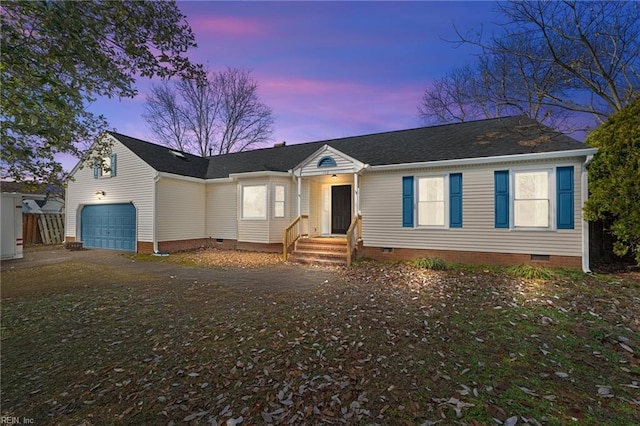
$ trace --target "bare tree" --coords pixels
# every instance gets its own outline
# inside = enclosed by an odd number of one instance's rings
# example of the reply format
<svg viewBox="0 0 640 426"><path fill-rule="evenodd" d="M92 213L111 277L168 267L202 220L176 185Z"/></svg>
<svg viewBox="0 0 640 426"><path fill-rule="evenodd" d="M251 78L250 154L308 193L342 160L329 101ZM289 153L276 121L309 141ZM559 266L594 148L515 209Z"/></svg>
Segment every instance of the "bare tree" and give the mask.
<svg viewBox="0 0 640 426"><path fill-rule="evenodd" d="M190 152L203 156L209 155L217 145L215 140L216 138L216 123L218 119L221 106L221 100L220 95L215 86L215 81L217 77L212 73L208 73L206 80L191 80L183 79L176 84L177 91L181 96L183 102L180 109L181 113L180 118L183 125L187 130L187 135L190 141Z"/></svg>
<svg viewBox="0 0 640 426"><path fill-rule="evenodd" d="M221 99L220 119L221 123L221 140L218 150L218 154L223 154L235 151L242 151L248 148L265 142L270 138L273 121L271 108L260 102L257 94L258 86L257 82L251 79L248 72L232 68L228 68L217 76L216 87Z"/></svg>
<svg viewBox="0 0 640 426"><path fill-rule="evenodd" d="M190 151L189 140L186 134L186 126L183 119L183 112L178 102L176 91L166 81L161 84L152 84L151 91L147 96L145 106L145 112L143 116L157 137L169 145L181 151Z"/></svg>
<svg viewBox="0 0 640 426"><path fill-rule="evenodd" d="M475 119L483 115L482 110L484 103L480 102L476 93L475 86L477 75L473 69L468 65L451 70L443 77L435 81L429 89L425 90L422 100L422 104L418 106L419 114L427 121L432 121L436 123L454 121L467 121L470 119ZM487 117L491 115L486 114Z"/></svg>
<svg viewBox="0 0 640 426"><path fill-rule="evenodd" d="M182 146L181 150L194 153L203 156L241 151L268 141L271 137L273 121L271 109L259 100L257 82L251 78L249 71L233 68L228 68L217 73L207 72L207 79L189 80L181 80L174 85L175 89L170 89L167 84L154 86L151 94L147 97L145 119L159 142L171 146Z"/></svg>
<svg viewBox="0 0 640 426"><path fill-rule="evenodd" d="M563 98L554 96L546 96L545 103L572 111L591 113L601 122L613 113L620 110L640 94L640 4L636 2L613 2L603 1L591 2L569 1L557 2L515 1L499 6L510 22L510 30L529 39L540 48L534 51L519 49L505 42L506 38L495 39L487 48L492 52L503 53L516 57L527 57L536 62L550 64L564 77L561 81L566 91L578 91L589 95L583 100L578 97Z"/></svg>
<svg viewBox="0 0 640 426"><path fill-rule="evenodd" d="M553 73L546 65L530 61L526 58L512 58L504 54L480 55L475 63L451 70L424 92L422 103L418 106L419 113L426 122L439 122L463 121L523 114L552 127L567 126L567 113L561 109L546 105L544 95L551 93L561 96L553 87L556 83Z"/></svg>
<svg viewBox="0 0 640 426"><path fill-rule="evenodd" d="M446 121L458 121L511 114L525 114L552 127L575 130L575 123L572 118L586 113L594 116L600 121L626 105L640 94L640 8L638 3L610 2L554 2L519 1L499 4L499 8L508 20L502 35L485 42L480 35L470 36L459 35L461 43L473 43L483 50L474 64L452 71L425 92L419 113L425 120Z"/></svg>

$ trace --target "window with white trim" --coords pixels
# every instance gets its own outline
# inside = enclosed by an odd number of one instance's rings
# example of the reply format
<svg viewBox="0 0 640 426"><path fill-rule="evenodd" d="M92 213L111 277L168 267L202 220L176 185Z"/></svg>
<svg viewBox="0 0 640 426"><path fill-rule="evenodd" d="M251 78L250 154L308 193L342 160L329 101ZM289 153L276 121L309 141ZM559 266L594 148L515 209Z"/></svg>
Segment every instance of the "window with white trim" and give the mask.
<svg viewBox="0 0 640 426"><path fill-rule="evenodd" d="M447 189L446 184L445 176L435 176L433 177L422 177L418 178L418 197L417 208L418 226L446 226L445 193Z"/></svg>
<svg viewBox="0 0 640 426"><path fill-rule="evenodd" d="M99 167L99 173L100 177L111 177L111 156L106 156L102 158L101 167Z"/></svg>
<svg viewBox="0 0 640 426"><path fill-rule="evenodd" d="M526 171L514 171L513 176L514 187L513 208L514 220L513 225L516 227L524 227L547 228L550 226L550 212L551 208L550 191L550 170L528 170Z"/></svg>
<svg viewBox="0 0 640 426"><path fill-rule="evenodd" d="M93 175L94 179L101 178L112 177L116 177L117 156L114 152L110 155L105 156L100 160L96 160L94 164Z"/></svg>
<svg viewBox="0 0 640 426"><path fill-rule="evenodd" d="M267 185L244 185L242 188L242 219L267 219Z"/></svg>
<svg viewBox="0 0 640 426"><path fill-rule="evenodd" d="M281 218L285 217L285 185L274 185L274 218Z"/></svg>

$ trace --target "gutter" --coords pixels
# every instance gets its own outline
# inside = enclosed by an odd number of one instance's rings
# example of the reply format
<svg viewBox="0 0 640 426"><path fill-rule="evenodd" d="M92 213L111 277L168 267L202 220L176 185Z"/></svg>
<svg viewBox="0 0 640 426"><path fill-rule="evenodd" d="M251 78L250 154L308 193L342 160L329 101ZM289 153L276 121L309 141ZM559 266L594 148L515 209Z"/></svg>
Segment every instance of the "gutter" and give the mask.
<svg viewBox="0 0 640 426"><path fill-rule="evenodd" d="M459 159L432 161L413 163L409 163L369 166L367 170L374 171L388 171L422 168L461 166L472 165L501 163L505 162L556 159L584 156L593 156L598 150L594 148L586 148L582 149L569 151L559 151L539 153L532 153L512 155L506 155L490 157L480 157Z"/></svg>
<svg viewBox="0 0 640 426"><path fill-rule="evenodd" d="M229 179L236 180L242 178L247 178L268 177L285 177L287 178L291 176L288 172L266 171L257 171L255 172L234 173L229 175Z"/></svg>
<svg viewBox="0 0 640 426"><path fill-rule="evenodd" d="M197 183L204 183L207 181L204 179L198 178L180 175L166 172L156 172L156 177L164 177L179 180L187 181Z"/></svg>

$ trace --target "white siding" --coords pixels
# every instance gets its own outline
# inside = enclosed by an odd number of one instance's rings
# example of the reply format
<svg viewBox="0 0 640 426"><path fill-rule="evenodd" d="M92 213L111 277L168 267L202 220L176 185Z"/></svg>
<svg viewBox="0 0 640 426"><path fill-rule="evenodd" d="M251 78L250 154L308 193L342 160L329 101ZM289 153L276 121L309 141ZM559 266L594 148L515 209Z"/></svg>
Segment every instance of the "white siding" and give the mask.
<svg viewBox="0 0 640 426"><path fill-rule="evenodd" d="M310 215L310 196L312 189L313 182L307 179L302 179L301 188L301 215Z"/></svg>
<svg viewBox="0 0 640 426"><path fill-rule="evenodd" d="M211 238L230 239L236 240L238 237L238 205L237 197L238 191L236 182L216 182L207 184L206 189L206 223L205 227L207 236Z"/></svg>
<svg viewBox="0 0 640 426"><path fill-rule="evenodd" d="M284 231L297 215L297 182L291 178L283 177L272 177L241 179L238 180L236 190L237 201L236 206L238 236L237 240L241 242L270 243L281 243L284 235ZM247 185L266 185L267 189L267 219L242 219L242 187ZM274 193L276 185L285 185L285 217L276 218L274 210Z"/></svg>
<svg viewBox="0 0 640 426"><path fill-rule="evenodd" d="M315 181L309 181L308 188L308 198L307 213L309 216L309 235L314 236L321 234L321 215L322 197L321 184Z"/></svg>
<svg viewBox="0 0 640 426"><path fill-rule="evenodd" d="M66 216L65 235L80 240L80 212L84 205L127 203L132 202L136 208L137 222L137 241L153 242L153 194L155 172L150 166L119 142L114 139L113 152L117 154L117 162L116 177L93 178L93 168L89 166L77 169L68 183L66 191ZM95 193L102 190L106 194L102 200L98 200Z"/></svg>
<svg viewBox="0 0 640 426"><path fill-rule="evenodd" d="M534 163L505 164L490 166L473 166L455 169L438 170L438 172L461 172L463 176L463 229L448 229L402 228L402 177L420 175L434 170L395 172L370 172L361 177L361 209L363 216L363 241L366 246L467 251L580 256L582 248L581 231L582 224L580 164L579 162L566 162L560 163L544 162ZM532 230L494 229L494 170L512 170L510 169L526 166L554 167L574 165L574 215L575 229L542 231Z"/></svg>
<svg viewBox="0 0 640 426"><path fill-rule="evenodd" d="M204 181L200 182L193 182L185 180L161 177L157 184L157 210L156 214L157 224L157 241L172 241L205 238L205 198L206 194Z"/></svg>
<svg viewBox="0 0 640 426"><path fill-rule="evenodd" d="M242 242L265 243L269 243L270 234L269 229L269 219L242 219L242 187L246 185L264 185L268 184L269 178L254 178L252 179L239 179L237 183L237 208L236 206L238 225L238 241ZM267 191L267 208L271 199L270 191Z"/></svg>
<svg viewBox="0 0 640 426"><path fill-rule="evenodd" d="M292 215L296 208L295 204L297 203L296 197L290 195L297 192L297 182L289 178L280 178L272 177L269 182L268 195L268 212L270 220L269 237L269 243L279 243L283 241L284 231L295 217L295 213ZM275 188L276 185L285 185L285 216L280 218L275 218L274 204ZM295 191L291 190L295 187ZM294 203L293 209L291 208Z"/></svg>

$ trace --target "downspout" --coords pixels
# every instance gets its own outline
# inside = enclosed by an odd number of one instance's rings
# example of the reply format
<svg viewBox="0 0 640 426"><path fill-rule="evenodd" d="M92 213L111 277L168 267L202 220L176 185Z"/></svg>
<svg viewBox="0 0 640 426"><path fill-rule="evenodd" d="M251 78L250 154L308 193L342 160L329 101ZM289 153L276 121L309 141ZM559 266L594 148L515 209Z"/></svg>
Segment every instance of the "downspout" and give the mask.
<svg viewBox="0 0 640 426"><path fill-rule="evenodd" d="M590 273L590 253L589 230L589 222L584 219L584 206L589 197L588 186L588 174L587 167L593 158L593 155L588 155L581 168L581 202L582 224L582 270L586 273Z"/></svg>
<svg viewBox="0 0 640 426"><path fill-rule="evenodd" d="M157 234L156 236L157 220L157 185L160 179L160 175L156 172L154 179L153 192L152 198L153 197L152 203L153 207L152 211L153 211L152 217L153 223L152 229L153 253L159 253L158 247Z"/></svg>

